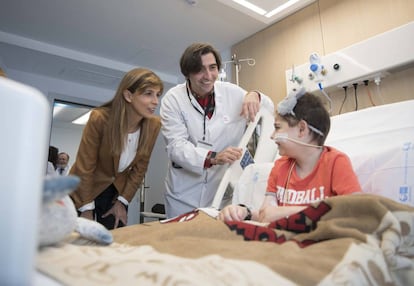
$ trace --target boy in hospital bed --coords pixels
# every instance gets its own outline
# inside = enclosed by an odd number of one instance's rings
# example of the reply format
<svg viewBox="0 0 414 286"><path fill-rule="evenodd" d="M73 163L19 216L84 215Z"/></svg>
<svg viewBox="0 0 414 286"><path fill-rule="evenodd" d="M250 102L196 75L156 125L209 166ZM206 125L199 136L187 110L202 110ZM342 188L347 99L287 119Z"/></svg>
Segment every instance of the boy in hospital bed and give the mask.
<svg viewBox="0 0 414 286"><path fill-rule="evenodd" d="M280 158L276 160L269 176L265 197L260 210L251 210L243 204L227 206L220 211L218 219L225 221L255 220L261 222L270 222L301 211L311 203L319 201L332 196L345 195L362 191L356 175L353 170L350 160L347 155L331 147L323 145L330 129L330 118L329 114L318 97L301 89L290 93L285 99L278 104L275 120L275 128L272 138L278 146Z"/></svg>

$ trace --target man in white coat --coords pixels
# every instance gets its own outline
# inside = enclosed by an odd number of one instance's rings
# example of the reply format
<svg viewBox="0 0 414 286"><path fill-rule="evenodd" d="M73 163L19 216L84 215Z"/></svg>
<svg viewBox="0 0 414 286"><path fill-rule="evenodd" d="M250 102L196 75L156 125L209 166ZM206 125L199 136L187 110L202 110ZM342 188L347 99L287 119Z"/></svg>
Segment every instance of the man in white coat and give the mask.
<svg viewBox="0 0 414 286"><path fill-rule="evenodd" d="M70 168L69 161L70 158L68 154L64 152L60 152L58 155L57 166L56 170L56 174L63 176L67 176L69 173Z"/></svg>
<svg viewBox="0 0 414 286"><path fill-rule="evenodd" d="M165 182L165 204L166 214L168 218L174 217L200 207L210 207L212 203L220 182L228 165L242 157L242 149L237 147L244 133L247 123L254 120L259 109L263 107L274 113L274 106L272 100L264 94L257 91L247 92L240 87L232 83L217 81L219 71L221 67L221 56L215 48L205 43L194 43L185 50L180 60L181 73L186 77L186 82L173 87L166 93L161 102L160 112L162 123L162 134L166 142L166 148L169 160L168 170Z"/></svg>

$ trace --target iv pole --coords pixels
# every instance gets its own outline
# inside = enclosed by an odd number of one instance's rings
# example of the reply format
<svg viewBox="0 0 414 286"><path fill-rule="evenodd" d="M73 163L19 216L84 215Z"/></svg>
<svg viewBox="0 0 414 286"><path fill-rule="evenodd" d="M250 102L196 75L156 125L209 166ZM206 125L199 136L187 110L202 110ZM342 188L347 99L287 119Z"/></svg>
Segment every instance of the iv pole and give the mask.
<svg viewBox="0 0 414 286"><path fill-rule="evenodd" d="M239 73L241 69L241 63L246 61L249 66L254 66L255 64L255 59L252 58L238 59L235 53L231 58L231 59L232 60L223 62L224 67L222 73L226 74L225 73L226 65L230 63L234 64L234 65L236 69L236 83L239 87Z"/></svg>
<svg viewBox="0 0 414 286"><path fill-rule="evenodd" d="M226 65L230 63L234 64L236 71L236 85L239 86L239 73L241 69L241 63L245 62L250 66L254 66L255 64L255 59L251 58L237 59L237 58L236 54L233 54L230 61L227 61L223 62L223 68L221 74L221 78L224 80L226 77L225 68L226 70ZM256 148L257 148L258 141L258 137L260 133L259 125L259 121L258 124L255 128L255 131L248 142L248 146L246 146L250 151L250 153L254 156Z"/></svg>

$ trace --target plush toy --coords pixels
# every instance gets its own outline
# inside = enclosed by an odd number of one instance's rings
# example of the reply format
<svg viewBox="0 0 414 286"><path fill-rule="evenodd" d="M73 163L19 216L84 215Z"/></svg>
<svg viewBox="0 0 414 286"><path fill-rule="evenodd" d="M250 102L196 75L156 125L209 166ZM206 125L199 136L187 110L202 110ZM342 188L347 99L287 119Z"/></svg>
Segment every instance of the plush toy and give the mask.
<svg viewBox="0 0 414 286"><path fill-rule="evenodd" d="M39 246L44 246L56 244L62 241L74 232L78 232L82 238L85 238L101 244L111 244L113 240L112 234L102 225L97 222L83 218L77 217L77 212L73 203L68 194L76 188L80 181L79 177L73 176L45 176L44 184L42 204L39 221Z"/></svg>

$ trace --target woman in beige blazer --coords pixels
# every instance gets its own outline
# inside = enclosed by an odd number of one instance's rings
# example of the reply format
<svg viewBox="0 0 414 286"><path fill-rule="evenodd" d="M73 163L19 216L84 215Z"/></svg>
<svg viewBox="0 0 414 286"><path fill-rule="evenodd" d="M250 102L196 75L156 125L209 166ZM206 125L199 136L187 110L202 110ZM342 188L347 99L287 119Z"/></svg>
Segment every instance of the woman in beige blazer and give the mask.
<svg viewBox="0 0 414 286"><path fill-rule="evenodd" d="M70 195L74 202L80 216L90 219L95 219L109 229L115 228L126 225L128 204L131 201L143 180L149 163L151 153L160 129L160 119L154 113L159 103L159 99L163 91L163 84L160 78L150 70L139 68L128 71L121 81L113 99L101 106L93 110L83 132L76 159L69 173L80 177L81 181L77 189Z"/></svg>

